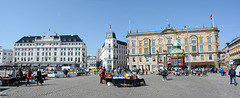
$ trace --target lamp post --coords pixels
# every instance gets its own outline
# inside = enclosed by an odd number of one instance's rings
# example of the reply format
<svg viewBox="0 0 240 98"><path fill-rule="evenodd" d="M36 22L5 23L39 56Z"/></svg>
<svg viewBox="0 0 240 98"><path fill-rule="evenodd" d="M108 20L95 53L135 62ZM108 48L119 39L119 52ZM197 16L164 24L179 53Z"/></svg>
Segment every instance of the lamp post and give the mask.
<svg viewBox="0 0 240 98"><path fill-rule="evenodd" d="M157 71L159 67L159 51L157 49Z"/></svg>
<svg viewBox="0 0 240 98"><path fill-rule="evenodd" d="M163 69L165 69L165 67L167 64L167 55L168 51L167 50L163 50L163 52L166 52L166 56L165 57Z"/></svg>
<svg viewBox="0 0 240 98"><path fill-rule="evenodd" d="M190 58L191 54L189 49L189 47L190 49L189 44L188 42L188 51L189 57L188 55L189 60L188 63L189 61L188 66L188 70L190 70L191 64L191 56ZM188 41L189 39L188 30L188 26L184 26L185 29L186 27L187 35L187 41L190 42Z"/></svg>

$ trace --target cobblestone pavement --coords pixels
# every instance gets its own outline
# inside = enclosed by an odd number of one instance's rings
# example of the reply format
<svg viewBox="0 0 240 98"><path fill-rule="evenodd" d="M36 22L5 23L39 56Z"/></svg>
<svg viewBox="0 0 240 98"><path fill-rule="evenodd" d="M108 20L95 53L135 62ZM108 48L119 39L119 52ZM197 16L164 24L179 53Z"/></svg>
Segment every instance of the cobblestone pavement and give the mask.
<svg viewBox="0 0 240 98"><path fill-rule="evenodd" d="M191 76L187 77L183 76L175 77L177 76L169 76L167 81L162 81L160 76L151 74L153 75L143 75L139 76L145 78L146 85L137 87L118 87L116 86L110 87L104 84L99 84L99 75L84 76L67 78L51 78L45 81L45 83L41 86L37 86L36 84L32 84L28 88L23 85L19 87L3 87L0 89L7 89L0 92L2 98L36 98L40 97L47 98L148 98L191 98L239 98L240 94L240 85L236 86L229 84L229 76L220 76L220 74L210 74L206 77L195 76ZM240 78L237 76L237 82L240 83Z"/></svg>

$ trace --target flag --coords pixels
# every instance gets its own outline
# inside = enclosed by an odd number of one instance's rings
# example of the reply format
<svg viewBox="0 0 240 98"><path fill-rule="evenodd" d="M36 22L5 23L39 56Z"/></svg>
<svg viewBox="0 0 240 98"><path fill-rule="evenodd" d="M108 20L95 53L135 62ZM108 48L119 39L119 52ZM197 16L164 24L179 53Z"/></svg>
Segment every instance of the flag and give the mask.
<svg viewBox="0 0 240 98"><path fill-rule="evenodd" d="M45 34L45 32L42 33Z"/></svg>
<svg viewBox="0 0 240 98"><path fill-rule="evenodd" d="M50 32L50 27L49 30Z"/></svg>
<svg viewBox="0 0 240 98"><path fill-rule="evenodd" d="M210 19L211 21L213 17L213 14L211 14Z"/></svg>
<svg viewBox="0 0 240 98"><path fill-rule="evenodd" d="M54 30L55 35L56 33L56 31Z"/></svg>

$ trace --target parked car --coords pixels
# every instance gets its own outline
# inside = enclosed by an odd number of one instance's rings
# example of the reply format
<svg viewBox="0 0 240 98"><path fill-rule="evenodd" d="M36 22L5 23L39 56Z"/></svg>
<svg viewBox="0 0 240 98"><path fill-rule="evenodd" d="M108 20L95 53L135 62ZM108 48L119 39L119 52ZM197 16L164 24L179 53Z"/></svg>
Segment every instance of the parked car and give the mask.
<svg viewBox="0 0 240 98"><path fill-rule="evenodd" d="M240 65L238 65L235 71L236 71L236 76L240 76Z"/></svg>

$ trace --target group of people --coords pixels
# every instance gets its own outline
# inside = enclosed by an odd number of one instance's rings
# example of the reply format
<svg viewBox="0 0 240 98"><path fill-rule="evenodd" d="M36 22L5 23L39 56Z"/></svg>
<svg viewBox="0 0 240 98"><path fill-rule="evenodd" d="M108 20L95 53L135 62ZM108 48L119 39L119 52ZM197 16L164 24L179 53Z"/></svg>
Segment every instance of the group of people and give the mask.
<svg viewBox="0 0 240 98"><path fill-rule="evenodd" d="M30 83L29 80L31 79L35 79L35 75L33 75L33 72L29 69L25 74L25 78L21 69L18 69L18 71L16 75L16 77L18 84L17 82L17 86L18 88L20 84L21 86L21 80L26 80L26 84L24 85L28 86L29 85L30 87ZM41 86L44 81L42 78L42 73L39 68L37 72L36 78L37 86L40 82ZM12 73L13 75L16 73Z"/></svg>
<svg viewBox="0 0 240 98"><path fill-rule="evenodd" d="M145 71L143 68L142 71L139 67L139 69L136 69L136 74L139 74L144 75L144 72L147 76L148 72L148 69L146 67Z"/></svg>

